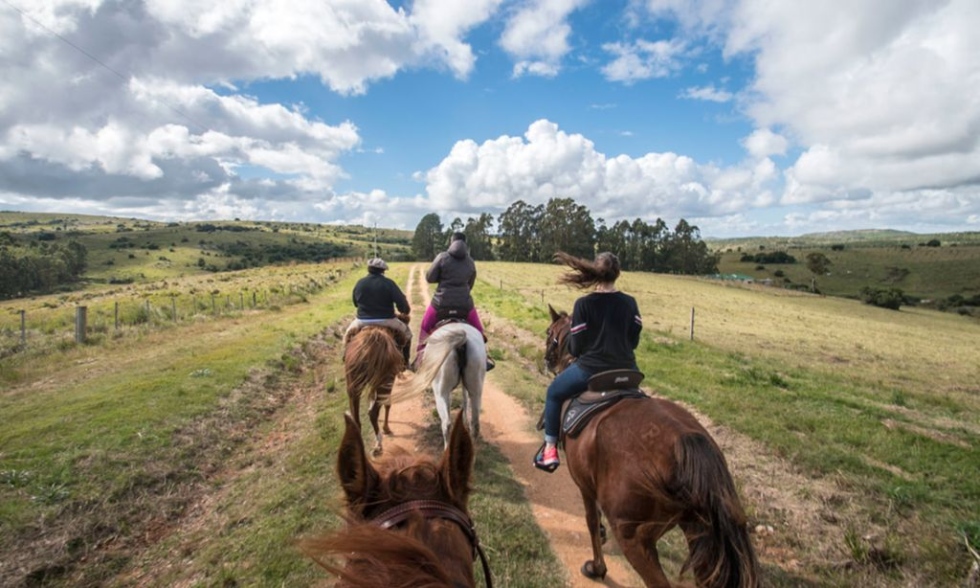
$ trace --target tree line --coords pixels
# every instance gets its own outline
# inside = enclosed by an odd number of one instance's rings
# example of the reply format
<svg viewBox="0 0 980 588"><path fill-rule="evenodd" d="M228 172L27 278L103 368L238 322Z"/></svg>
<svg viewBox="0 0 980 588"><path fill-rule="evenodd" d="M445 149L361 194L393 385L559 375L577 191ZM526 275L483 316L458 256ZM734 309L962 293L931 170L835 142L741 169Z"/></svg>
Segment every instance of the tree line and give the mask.
<svg viewBox="0 0 980 588"><path fill-rule="evenodd" d="M30 292L43 292L50 291L58 286L78 281L86 269L87 257L87 248L77 241L55 242L53 233L41 233L37 239L24 244L15 239L9 232L0 232L0 298L5 299L15 298Z"/></svg>
<svg viewBox="0 0 980 588"><path fill-rule="evenodd" d="M492 215L485 213L463 220L457 217L445 228L436 212L425 215L416 227L412 242L412 253L418 260L431 260L448 245L449 235L458 231L465 234L470 253L475 260L492 260L539 263L551 263L556 251L563 251L576 256L591 259L599 251L610 251L618 255L623 270L700 275L717 273L719 254L710 252L701 238L699 228L681 219L672 231L660 217L652 225L638 218L632 221L618 221L609 226L602 218L594 219L587 207L567 198L552 198L545 204L531 205L519 199L496 218L496 232L492 231L495 222Z"/></svg>

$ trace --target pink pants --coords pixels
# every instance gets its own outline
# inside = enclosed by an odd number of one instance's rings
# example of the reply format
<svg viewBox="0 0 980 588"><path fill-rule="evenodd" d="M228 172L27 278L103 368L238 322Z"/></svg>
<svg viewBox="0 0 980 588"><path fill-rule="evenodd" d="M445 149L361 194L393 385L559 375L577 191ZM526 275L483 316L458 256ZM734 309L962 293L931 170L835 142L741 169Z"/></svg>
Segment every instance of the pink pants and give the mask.
<svg viewBox="0 0 980 588"><path fill-rule="evenodd" d="M423 316L420 327L420 341L428 337L436 327L437 321L437 310L430 304L426 310ZM484 329L475 306L469 312L466 319L469 324L475 328L483 335Z"/></svg>

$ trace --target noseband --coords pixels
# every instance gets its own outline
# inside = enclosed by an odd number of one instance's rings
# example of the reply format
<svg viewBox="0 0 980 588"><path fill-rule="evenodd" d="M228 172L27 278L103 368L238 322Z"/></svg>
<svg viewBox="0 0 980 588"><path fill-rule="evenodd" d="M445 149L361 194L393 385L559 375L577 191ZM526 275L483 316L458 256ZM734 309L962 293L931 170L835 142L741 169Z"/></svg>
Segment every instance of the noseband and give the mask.
<svg viewBox="0 0 980 588"><path fill-rule="evenodd" d="M406 521L414 514L421 514L424 519L443 519L454 523L464 532L472 547L474 561L479 556L483 570L487 588L493 588L491 573L486 555L479 542L474 524L469 516L461 510L449 504L434 500L413 500L391 508L374 517L371 522L383 529L389 529L397 527Z"/></svg>
<svg viewBox="0 0 980 588"><path fill-rule="evenodd" d="M546 347L545 358L547 369L556 375L567 367L573 359L568 351L568 340L570 329L570 317L564 316L555 321L549 328L547 334L548 339Z"/></svg>

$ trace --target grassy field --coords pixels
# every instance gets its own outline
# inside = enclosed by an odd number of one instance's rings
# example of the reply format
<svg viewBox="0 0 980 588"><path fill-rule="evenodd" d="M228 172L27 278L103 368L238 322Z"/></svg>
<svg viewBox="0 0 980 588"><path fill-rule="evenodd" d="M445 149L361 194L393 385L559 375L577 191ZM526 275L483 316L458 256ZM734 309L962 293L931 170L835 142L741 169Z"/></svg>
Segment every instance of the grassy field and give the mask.
<svg viewBox="0 0 980 588"><path fill-rule="evenodd" d="M837 251L828 245L802 242L772 246L727 246L720 249L719 271L723 274L738 274L750 277L757 281L769 280L774 286L808 288L814 280L819 291L827 295L858 298L863 287L899 288L907 295L920 300L927 306L954 295L959 295L965 298L980 294L980 240L949 241L938 247L925 246L907 240L848 245ZM798 261L793 264L779 264L747 262L740 261L744 254L753 254L784 250ZM831 262L827 274L816 276L806 268L806 255L813 252L824 254Z"/></svg>
<svg viewBox="0 0 980 588"><path fill-rule="evenodd" d="M351 310L349 292L361 269L354 261L274 266L222 273L199 271L191 258L151 270L156 254L175 258L182 245L169 226L128 220L127 231L119 231L120 219L85 218L92 236L156 235L160 249L138 249L134 283L109 285L94 279L82 290L0 304L0 333L16 340L21 309L31 318L28 348L0 355L0 585L314 585L324 575L290 546L292 538L336 525L341 506L333 468L345 401L338 341ZM946 586L962 584L971 563L964 542L980 546L980 346L980 321L916 306L890 312L841 297L819 296L787 289L645 273L624 274L619 286L638 298L645 325L638 357L650 390L689 405L717 425L749 441L766 464L756 476L752 455L730 455L753 522L776 528L762 549L766 586ZM476 296L491 336L490 351L499 362L492 378L536 414L540 409L547 378L540 370L549 305L569 311L578 293L556 283L556 266L480 262ZM548 586L555 561L503 457L493 446L480 446L473 510L500 586ZM942 292L976 289L975 246L850 248L831 252L831 275L816 278L823 292L838 271L877 275L904 255L905 285L939 280ZM73 309L82 303L90 308L90 340L79 346L71 337ZM771 496L777 493L806 506L822 526L801 525L796 514ZM117 301L126 315L150 311L146 320L115 330L112 317ZM404 284L409 266L395 262L389 275ZM673 538L664 548L676 560L682 551ZM264 227L270 236L306 230ZM432 445L439 445L435 419L427 431ZM792 282L809 283L809 276L792 274ZM780 478L776 469L791 471L796 478ZM0 230L12 222L0 212Z"/></svg>

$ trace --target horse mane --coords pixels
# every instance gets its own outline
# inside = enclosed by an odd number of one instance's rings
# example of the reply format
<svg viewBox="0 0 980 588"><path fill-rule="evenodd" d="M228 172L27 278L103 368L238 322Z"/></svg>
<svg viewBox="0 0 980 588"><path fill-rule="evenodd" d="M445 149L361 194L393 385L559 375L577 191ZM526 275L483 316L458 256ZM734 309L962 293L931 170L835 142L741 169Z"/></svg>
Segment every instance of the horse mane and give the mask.
<svg viewBox="0 0 980 588"><path fill-rule="evenodd" d="M341 579L340 586L352 588L376 588L380 586L395 588L448 588L452 586L452 582L436 554L422 542L406 534L394 533L370 523L355 523L332 535L301 540L298 546L319 565ZM344 562L335 563L334 558L339 556Z"/></svg>
<svg viewBox="0 0 980 588"><path fill-rule="evenodd" d="M455 586L447 571L446 562L429 546L454 541L445 534L447 529L455 529L455 523L437 523L435 528L428 528L421 515L411 517L405 522L401 532L393 532L370 521L371 516L376 516L390 505L415 500L434 500L451 504L465 511L465 499L449 495L441 473L441 465L428 457L418 457L405 448L397 447L374 464L379 475L371 503L362 517L349 514L346 518L346 527L327 535L297 540L298 547L321 567L340 578L339 586L345 588L376 588L381 586L395 588L451 588Z"/></svg>

